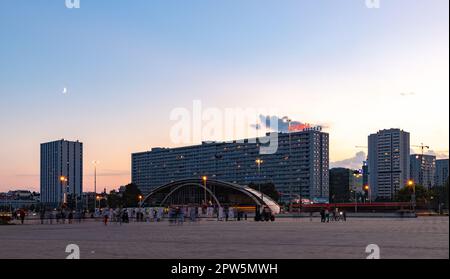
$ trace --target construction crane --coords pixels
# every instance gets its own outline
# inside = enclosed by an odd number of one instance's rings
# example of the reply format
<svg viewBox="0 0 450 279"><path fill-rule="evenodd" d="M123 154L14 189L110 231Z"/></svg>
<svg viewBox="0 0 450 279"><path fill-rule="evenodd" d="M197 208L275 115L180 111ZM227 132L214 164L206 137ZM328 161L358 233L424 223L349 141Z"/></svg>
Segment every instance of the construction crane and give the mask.
<svg viewBox="0 0 450 279"><path fill-rule="evenodd" d="M421 145L411 145L414 147L421 148L421 154L423 157L424 153L424 149L425 149L429 150L430 148L430 146L424 145L422 142Z"/></svg>

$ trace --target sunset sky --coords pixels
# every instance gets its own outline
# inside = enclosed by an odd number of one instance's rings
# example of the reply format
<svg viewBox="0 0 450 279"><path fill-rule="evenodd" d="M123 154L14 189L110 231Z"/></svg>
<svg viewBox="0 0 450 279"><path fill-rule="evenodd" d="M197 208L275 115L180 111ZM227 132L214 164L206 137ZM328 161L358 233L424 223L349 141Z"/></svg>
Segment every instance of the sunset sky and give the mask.
<svg viewBox="0 0 450 279"><path fill-rule="evenodd" d="M61 139L78 140L84 142L84 191L93 189L93 160L100 160L98 186L112 189L130 182L131 153L158 147L175 147L168 134L174 122L169 118L173 108L182 107L191 110L194 99L202 101L204 107L229 108L241 107L276 108L280 117L287 115L297 121L322 124L330 134L330 158L334 165L351 166L365 156L355 145L366 146L369 134L385 128L401 128L411 133L411 145L426 143L440 157L448 157L449 140L449 0L381 0L380 9L369 9L362 0L82 0L80 9L66 9L64 0L0 0L0 192L18 188L39 190L39 143Z"/></svg>

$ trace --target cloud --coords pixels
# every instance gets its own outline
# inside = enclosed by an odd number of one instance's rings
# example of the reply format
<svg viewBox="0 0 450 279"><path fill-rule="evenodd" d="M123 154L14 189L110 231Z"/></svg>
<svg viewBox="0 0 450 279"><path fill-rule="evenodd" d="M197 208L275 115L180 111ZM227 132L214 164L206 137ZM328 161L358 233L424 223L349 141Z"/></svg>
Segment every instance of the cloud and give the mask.
<svg viewBox="0 0 450 279"><path fill-rule="evenodd" d="M121 176L130 175L130 171L124 170L112 170L106 169L104 170L98 170L97 172L97 176L102 177L108 177ZM87 175L89 176L94 176L93 172L92 174Z"/></svg>
<svg viewBox="0 0 450 279"><path fill-rule="evenodd" d="M39 174L28 174L24 173L26 174L16 174L17 177L37 177L41 175Z"/></svg>
<svg viewBox="0 0 450 279"><path fill-rule="evenodd" d="M400 93L400 96L405 97L411 96L415 96L417 94L414 92L404 92Z"/></svg>
<svg viewBox="0 0 450 279"><path fill-rule="evenodd" d="M447 151L438 151L430 150L425 154L436 156L437 159L448 159L449 157L449 152Z"/></svg>
<svg viewBox="0 0 450 279"><path fill-rule="evenodd" d="M260 124L255 124L249 125L253 128L259 130L263 128L271 128L270 125L271 121L276 121L278 125L278 131L281 132L288 132L289 130L289 123L284 120L285 117L272 116L268 115L259 115ZM291 129L295 128L297 130L301 130L302 128L315 127L319 126L323 128L328 128L329 125L325 124L315 124L307 123L295 120L292 120L290 124L291 125Z"/></svg>
<svg viewBox="0 0 450 279"><path fill-rule="evenodd" d="M430 155L434 156L438 159L445 159L449 158L449 151L439 151L431 150L432 149L425 151L424 149L424 154L426 155ZM421 152L420 148L416 149L411 148L410 150L410 154L412 155L421 154L422 150Z"/></svg>
<svg viewBox="0 0 450 279"><path fill-rule="evenodd" d="M334 168L339 167L353 169L361 169L363 163L367 158L367 156L365 152L361 151L357 153L356 152L355 156L350 158L339 161L331 162L329 167Z"/></svg>

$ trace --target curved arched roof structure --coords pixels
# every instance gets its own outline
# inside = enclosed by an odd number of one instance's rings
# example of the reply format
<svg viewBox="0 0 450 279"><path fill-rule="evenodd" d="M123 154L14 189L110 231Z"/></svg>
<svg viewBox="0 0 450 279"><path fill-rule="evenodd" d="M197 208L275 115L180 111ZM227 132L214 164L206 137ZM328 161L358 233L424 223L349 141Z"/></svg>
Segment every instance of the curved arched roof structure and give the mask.
<svg viewBox="0 0 450 279"><path fill-rule="evenodd" d="M240 192L250 198L254 201L256 205L261 206L266 206L270 209L273 214L279 214L281 209L279 205L272 199L268 196L250 187L228 182L218 180L208 179L206 182L207 186L206 190L214 199L216 203L220 206L220 204L217 198L209 188L216 187L222 187ZM164 198L161 204L173 193L179 189L183 187L192 186L198 186L204 189L204 185L202 179L186 179L182 180L174 181L158 187L154 189L147 195L145 197L142 202L143 203L157 194L161 192L169 190L169 192Z"/></svg>

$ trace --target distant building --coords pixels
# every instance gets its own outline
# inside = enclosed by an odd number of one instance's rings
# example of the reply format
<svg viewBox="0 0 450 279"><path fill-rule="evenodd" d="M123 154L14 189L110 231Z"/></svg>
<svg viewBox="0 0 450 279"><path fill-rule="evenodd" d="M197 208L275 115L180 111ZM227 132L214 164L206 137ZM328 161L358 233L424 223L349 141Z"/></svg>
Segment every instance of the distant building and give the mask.
<svg viewBox="0 0 450 279"><path fill-rule="evenodd" d="M376 134L369 135L368 140L368 159L369 183L371 194L371 199L393 200L399 190L405 186L410 176L410 134L400 129L379 130Z"/></svg>
<svg viewBox="0 0 450 279"><path fill-rule="evenodd" d="M41 191L41 202L59 206L62 202L70 196L73 200L80 201L81 199L83 184L83 146L81 142L77 141L73 142L64 140L57 141L41 144L41 176L40 174L41 183L40 187Z"/></svg>
<svg viewBox="0 0 450 279"><path fill-rule="evenodd" d="M421 185L427 188L431 188L435 185L436 165L436 157L432 155L414 154L410 156L410 177L417 185Z"/></svg>
<svg viewBox="0 0 450 279"><path fill-rule="evenodd" d="M439 159L441 160L436 160L436 164L435 181L435 186L444 186L446 183L449 177L449 159Z"/></svg>
<svg viewBox="0 0 450 279"><path fill-rule="evenodd" d="M330 202L339 203L349 202L355 200L355 195L358 199L363 192L363 175L359 171L345 168L331 168L330 171L330 186L329 190L330 194Z"/></svg>
<svg viewBox="0 0 450 279"><path fill-rule="evenodd" d="M96 201L97 194L94 192L83 192L82 195L82 200L83 208L86 209L91 210L95 209Z"/></svg>
<svg viewBox="0 0 450 279"><path fill-rule="evenodd" d="M10 191L6 193L0 193L0 210L9 209L28 208L36 207L40 201L40 197L39 193L33 192L26 190L13 190L15 191Z"/></svg>
<svg viewBox="0 0 450 279"><path fill-rule="evenodd" d="M362 178L363 176L362 180L363 186L368 186L369 184L369 169L367 161L364 161L362 167Z"/></svg>
<svg viewBox="0 0 450 279"><path fill-rule="evenodd" d="M199 145L176 148L153 148L150 152L132 153L132 182L138 186L144 194L157 187L173 181L190 178L199 178L205 175L213 179L245 185L252 183L272 182L280 193L284 202L300 197L309 199L322 198L328 199L329 193L329 135L316 129L305 129L304 131L278 134L278 151L274 154L259 155L260 145L255 139L229 142L205 142ZM259 168L256 159L263 159Z"/></svg>
<svg viewBox="0 0 450 279"><path fill-rule="evenodd" d="M346 202L350 201L350 189L351 191L350 182L350 178L352 174L352 170L345 168L334 168L330 169L329 192L330 198L330 202Z"/></svg>

